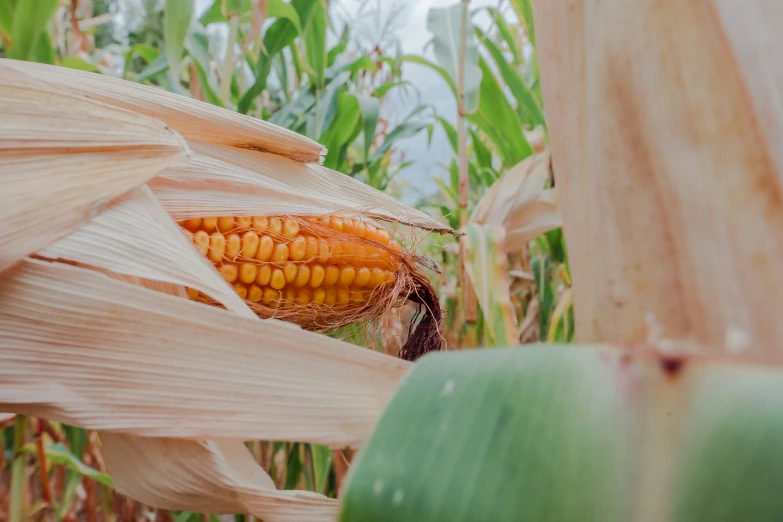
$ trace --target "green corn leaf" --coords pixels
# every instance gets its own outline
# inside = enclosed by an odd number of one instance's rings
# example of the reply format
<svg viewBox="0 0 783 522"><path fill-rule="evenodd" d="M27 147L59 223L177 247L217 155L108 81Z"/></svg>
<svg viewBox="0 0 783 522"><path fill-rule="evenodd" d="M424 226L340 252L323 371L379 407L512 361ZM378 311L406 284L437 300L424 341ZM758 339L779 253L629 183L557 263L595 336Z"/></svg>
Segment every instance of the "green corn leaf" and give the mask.
<svg viewBox="0 0 783 522"><path fill-rule="evenodd" d="M302 27L300 18L296 8L291 3L285 2L282 0L267 0L267 18L286 19L291 23L298 34L302 34Z"/></svg>
<svg viewBox="0 0 783 522"><path fill-rule="evenodd" d="M31 61L41 52L36 53L39 40L53 14L58 4L58 0L27 0L19 3L13 10L13 25L9 33L12 44L10 48L6 50L8 58ZM3 8L8 9L7 3ZM7 20L10 16L3 16Z"/></svg>
<svg viewBox="0 0 783 522"><path fill-rule="evenodd" d="M331 466L333 453L331 449L325 446L312 444L311 447L313 464L315 487L315 491L322 494L326 493Z"/></svg>
<svg viewBox="0 0 783 522"><path fill-rule="evenodd" d="M100 72L99 68L95 65L79 57L75 56L70 56L63 58L60 63L61 66L79 70L87 71L92 72Z"/></svg>
<svg viewBox="0 0 783 522"><path fill-rule="evenodd" d="M527 345L522 347L433 353L419 360L405 377L359 456L353 463L344 491L340 517L341 522L490 521L626 522L632 520L691 522L774 522L783 518L783 387L783 375L777 368L723 359L692 358L678 359L647 349L639 350L610 346Z"/></svg>
<svg viewBox="0 0 783 522"><path fill-rule="evenodd" d="M339 95L350 78L350 73L346 71L342 71L333 81L329 82L321 95L316 97L314 124L314 129L310 136L316 139L321 136L324 130L330 127L337 114Z"/></svg>
<svg viewBox="0 0 783 522"><path fill-rule="evenodd" d="M164 26L163 30L164 34L164 51L170 70L175 75L179 75L181 67L181 60L185 41L192 19L194 6L192 0L166 0L164 7Z"/></svg>
<svg viewBox="0 0 783 522"><path fill-rule="evenodd" d="M454 152L457 153L458 149L458 137L456 129L452 125L452 124L443 118L438 115L437 119L440 123L446 134Z"/></svg>
<svg viewBox="0 0 783 522"><path fill-rule="evenodd" d="M167 71L169 67L167 59L164 53L162 53L144 68L135 79L136 82L140 83L146 80L157 76Z"/></svg>
<svg viewBox="0 0 783 522"><path fill-rule="evenodd" d="M495 145L503 160L505 166L510 167L517 164L534 152L522 132L522 122L507 99L506 95L484 59L480 57L479 64L483 72L481 83L481 101L478 111L467 118L476 125L490 138Z"/></svg>
<svg viewBox="0 0 783 522"><path fill-rule="evenodd" d="M39 36L35 46L35 49L33 55L34 61L47 64L54 65L56 57L50 35L47 31L43 31Z"/></svg>
<svg viewBox="0 0 783 522"><path fill-rule="evenodd" d="M347 145L353 134L355 129L361 118L361 107L356 95L342 91L336 99L336 105L333 111L334 115L329 126L319 139L329 150L330 155L334 147L334 149Z"/></svg>
<svg viewBox="0 0 783 522"><path fill-rule="evenodd" d="M525 28L530 43L535 47L536 43L535 28L534 21L532 0L511 0L511 4L516 12L519 19Z"/></svg>
<svg viewBox="0 0 783 522"><path fill-rule="evenodd" d="M471 141L476 158L479 165L484 168L492 168L492 154L483 142L480 136L472 129L470 129Z"/></svg>
<svg viewBox="0 0 783 522"><path fill-rule="evenodd" d="M323 0L318 0L313 8L303 34L305 45L305 55L306 61L309 67L309 71L312 75L312 83L318 88L324 87L324 75L328 59L326 47L326 32L327 20L326 9Z"/></svg>
<svg viewBox="0 0 783 522"><path fill-rule="evenodd" d="M134 44L131 48L132 55L137 55L141 57L145 62L150 63L160 56L160 50L150 45L139 43L138 44Z"/></svg>
<svg viewBox="0 0 783 522"><path fill-rule="evenodd" d="M193 19L185 41L185 49L193 60L198 74L205 100L214 105L225 107L218 93L217 82L213 74L210 66L209 43L209 36L204 27L197 21Z"/></svg>
<svg viewBox="0 0 783 522"><path fill-rule="evenodd" d="M432 179L438 186L445 195L447 195L454 205L458 205L459 199L458 193L457 193L448 185L441 179L437 177L433 177Z"/></svg>
<svg viewBox="0 0 783 522"><path fill-rule="evenodd" d="M386 82L372 91L372 96L377 98L381 98L385 95L392 89L396 87L400 87L407 86L413 87L413 84L407 81L395 80Z"/></svg>
<svg viewBox="0 0 783 522"><path fill-rule="evenodd" d="M56 443L44 446L44 453L48 461L54 464L62 465L73 471L96 481L109 487L113 487L113 482L110 476L95 469L87 465L65 445L61 443ZM34 454L38 451L36 445L32 443L28 443L23 447L23 451Z"/></svg>
<svg viewBox="0 0 783 522"><path fill-rule="evenodd" d="M357 95L356 98L362 113L364 140L364 162L369 161L369 153L371 145L374 139L376 129L379 115L380 104L380 100L372 96L364 95Z"/></svg>
<svg viewBox="0 0 783 522"><path fill-rule="evenodd" d="M14 7L9 0L0 0L0 29L9 39L12 32L14 13Z"/></svg>
<svg viewBox="0 0 783 522"><path fill-rule="evenodd" d="M545 127L546 124L544 116L535 98L532 93L525 84L522 78L516 70L510 65L501 51L483 32L480 28L476 27L475 31L480 41L491 56L503 79L506 85L510 90L517 102L518 111L532 126L541 125Z"/></svg>
<svg viewBox="0 0 783 522"><path fill-rule="evenodd" d="M465 271L475 291L485 322L485 328L488 335L488 346L507 346L517 342L517 323L514 308L511 302L509 290L511 286L504 242L505 231L501 225L483 225L470 222L464 229L465 235L460 239L465 255Z"/></svg>
<svg viewBox="0 0 783 522"><path fill-rule="evenodd" d="M518 66L524 64L525 60L521 50L522 48L521 42L515 37L505 18L502 14L498 13L496 9L492 7L486 7L487 11L494 21L500 35L506 43L514 58L514 63Z"/></svg>
<svg viewBox="0 0 783 522"><path fill-rule="evenodd" d="M456 83L460 61L460 44L464 39L465 45L464 68L464 109L468 114L473 112L479 107L479 89L482 73L478 66L478 46L473 33L472 20L467 21L467 34L461 34L462 6L459 2L451 6L440 8L431 8L428 13L427 22L427 28L433 35L433 49L437 62Z"/></svg>

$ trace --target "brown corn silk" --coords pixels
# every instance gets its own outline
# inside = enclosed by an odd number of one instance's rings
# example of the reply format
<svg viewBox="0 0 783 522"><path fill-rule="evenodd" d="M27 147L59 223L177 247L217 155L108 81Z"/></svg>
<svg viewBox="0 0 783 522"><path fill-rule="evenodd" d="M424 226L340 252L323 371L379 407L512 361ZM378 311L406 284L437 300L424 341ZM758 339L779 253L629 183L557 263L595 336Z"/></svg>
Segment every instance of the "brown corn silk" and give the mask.
<svg viewBox="0 0 783 522"><path fill-rule="evenodd" d="M180 227L200 252L210 260L225 279L259 317L286 320L312 331L328 330L360 321L372 322L379 319L388 310L410 300L418 305L419 325L413 320L408 339L398 355L405 360L414 360L430 351L441 349L442 341L440 331L441 311L437 297L429 281L417 268L417 256L404 250L383 227L365 220L332 215L328 216L228 216L196 217L178 222ZM215 301L193 289L188 289L189 298L217 306Z"/></svg>

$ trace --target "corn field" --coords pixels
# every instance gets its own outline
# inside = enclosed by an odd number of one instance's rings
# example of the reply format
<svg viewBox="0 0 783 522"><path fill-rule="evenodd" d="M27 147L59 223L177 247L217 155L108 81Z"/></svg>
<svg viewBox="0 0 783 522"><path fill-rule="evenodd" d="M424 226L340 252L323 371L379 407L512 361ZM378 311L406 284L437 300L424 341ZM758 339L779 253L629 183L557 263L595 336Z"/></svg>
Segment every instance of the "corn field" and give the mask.
<svg viewBox="0 0 783 522"><path fill-rule="evenodd" d="M782 267L783 78L774 50L783 47L783 5L774 0L561 0L457 0L451 5L353 0L0 0L0 285L0 521L167 521L362 522L528 520L619 522L783 521L783 380L777 371ZM426 47L411 50L409 22L426 6ZM440 171L418 168L437 156Z"/></svg>

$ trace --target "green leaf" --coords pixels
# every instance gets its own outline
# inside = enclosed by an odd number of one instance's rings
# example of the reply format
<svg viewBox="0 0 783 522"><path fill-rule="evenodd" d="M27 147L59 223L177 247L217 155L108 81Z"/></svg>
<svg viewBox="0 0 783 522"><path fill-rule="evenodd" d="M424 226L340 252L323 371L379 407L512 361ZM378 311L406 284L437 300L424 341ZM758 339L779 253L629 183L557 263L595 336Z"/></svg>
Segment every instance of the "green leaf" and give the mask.
<svg viewBox="0 0 783 522"><path fill-rule="evenodd" d="M536 45L536 40L534 22L532 0L511 0L511 3L520 21L525 28L530 43L535 47Z"/></svg>
<svg viewBox="0 0 783 522"><path fill-rule="evenodd" d="M492 57L504 81L510 90L517 102L518 110L522 111L527 116L532 126L541 125L545 127L546 123L543 113L540 108L532 93L525 84L522 78L512 66L506 61L505 57L498 47L482 32L480 28L476 27L476 33L484 46Z"/></svg>
<svg viewBox="0 0 783 522"><path fill-rule="evenodd" d="M540 332L548 332L549 326L550 316L555 305L555 292L549 277L551 266L551 262L548 257L536 256L531 261L531 268L536 281L536 286L538 290L539 308L539 322Z"/></svg>
<svg viewBox="0 0 783 522"><path fill-rule="evenodd" d="M36 62L53 65L55 62L55 54L50 35L47 31L43 31L39 36L36 44L33 57Z"/></svg>
<svg viewBox="0 0 783 522"><path fill-rule="evenodd" d="M113 488L113 482L110 476L95 469L87 465L66 446L61 443L56 443L44 446L44 452L48 461L55 464L62 465L77 473L95 480L100 483ZM37 450L35 444L29 443L22 449L26 452L35 454Z"/></svg>
<svg viewBox="0 0 783 522"><path fill-rule="evenodd" d="M451 199L454 205L458 205L459 197L457 193L453 191L454 190L441 179L437 177L433 177L432 179L439 187L443 193Z"/></svg>
<svg viewBox="0 0 783 522"><path fill-rule="evenodd" d="M506 95L484 59L480 57L479 64L483 72L480 90L481 103L477 112L468 116L469 121L479 126L495 145L506 167L514 166L534 152L522 132L522 123L506 97Z"/></svg>
<svg viewBox="0 0 783 522"><path fill-rule="evenodd" d="M517 322L509 291L511 284L508 272L507 257L502 241L505 234L503 227L498 225L484 225L476 223L469 223L464 228L465 235L460 240L465 253L465 271L476 292L477 298L480 305L489 339L488 346L508 346L517 342Z"/></svg>
<svg viewBox="0 0 783 522"><path fill-rule="evenodd" d="M396 80L394 81L389 81L384 83L372 91L372 96L378 98L382 98L386 94L392 89L396 87L407 86L412 86L411 82L405 81Z"/></svg>
<svg viewBox="0 0 783 522"><path fill-rule="evenodd" d="M427 22L427 28L433 35L433 50L437 61L456 84L460 62L460 43L464 40L465 45L464 66L464 109L466 113L473 113L479 106L479 88L483 72L478 68L478 46L472 28L472 20L467 21L467 35L462 35L462 4L458 2L452 6L440 8L431 8L428 13Z"/></svg>
<svg viewBox="0 0 783 522"><path fill-rule="evenodd" d="M169 66L165 54L161 53L158 57L146 66L138 75L135 79L136 82L140 83L148 79L152 78L161 74L168 70Z"/></svg>
<svg viewBox="0 0 783 522"><path fill-rule="evenodd" d="M188 33L193 15L193 0L166 0L164 7L163 23L164 43L164 52L171 71L176 75L179 75L181 67L181 59L184 48L185 39Z"/></svg>
<svg viewBox="0 0 783 522"><path fill-rule="evenodd" d="M449 74L447 70L440 66L431 62L423 57L415 55L405 55L400 58L400 62L404 62L413 63L425 66L433 70L441 76L447 84L455 97L457 96L456 83Z"/></svg>
<svg viewBox="0 0 783 522"><path fill-rule="evenodd" d="M225 17L222 12L222 0L215 0L208 10L206 10L199 20L202 25L206 26L212 23L221 23L227 21Z"/></svg>
<svg viewBox="0 0 783 522"><path fill-rule="evenodd" d="M471 140L474 152L479 165L484 168L492 168L492 157L491 153L477 133L472 129L469 130L471 136Z"/></svg>
<svg viewBox="0 0 783 522"><path fill-rule="evenodd" d="M34 58L38 42L57 6L59 0L26 0L19 3L13 11L13 26L9 34L12 44L10 48L6 50L8 58L30 61ZM9 7L5 4L4 8Z"/></svg>
<svg viewBox="0 0 783 522"><path fill-rule="evenodd" d="M316 97L314 125L311 136L315 139L321 136L323 130L329 127L337 114L338 96L341 90L350 78L350 72L344 71L337 76L333 81L329 82L324 90L322 95Z"/></svg>
<svg viewBox="0 0 783 522"><path fill-rule="evenodd" d="M521 42L516 39L505 18L501 13L498 13L496 9L492 7L486 7L487 11L494 21L500 35L505 41L514 58L514 63L517 65L521 65L525 63L525 60L521 50L522 49Z"/></svg>
<svg viewBox="0 0 783 522"><path fill-rule="evenodd" d="M92 72L100 72L97 66L79 57L75 56L70 56L64 58L60 63L60 65L66 67L74 69Z"/></svg>
<svg viewBox="0 0 783 522"><path fill-rule="evenodd" d="M361 108L356 95L342 91L339 95L336 101L337 104L333 111L334 115L330 124L319 140L322 143L329 149L330 154L334 148L336 153L338 148L347 145L361 116Z"/></svg>
<svg viewBox="0 0 783 522"><path fill-rule="evenodd" d="M198 74L205 100L214 105L225 107L218 93L217 83L210 66L209 43L209 36L204 27L198 21L193 20L189 31L185 41L185 48L193 60Z"/></svg>
<svg viewBox="0 0 783 522"><path fill-rule="evenodd" d="M357 95L356 98L361 109L362 113L364 140L364 162L369 161L369 153L371 145L374 139L379 115L380 104L380 100L372 96L364 95Z"/></svg>
<svg viewBox="0 0 783 522"><path fill-rule="evenodd" d="M314 444L311 446L315 485L315 491L322 494L325 494L332 462L333 451L328 447Z"/></svg>
<svg viewBox="0 0 783 522"><path fill-rule="evenodd" d="M9 0L0 0L0 30L6 34L10 38L12 32L13 24L14 7Z"/></svg>
<svg viewBox="0 0 783 522"><path fill-rule="evenodd" d="M131 50L132 54L140 56L145 62L150 63L152 62L160 56L160 50L150 45L140 43L132 45Z"/></svg>
<svg viewBox="0 0 783 522"><path fill-rule="evenodd" d="M302 34L302 28L299 14L293 5L282 0L267 0L267 18L286 19L291 23L298 34Z"/></svg>
<svg viewBox="0 0 783 522"><path fill-rule="evenodd" d="M312 83L318 88L324 87L324 74L328 59L326 47L326 31L327 21L326 8L322 0L318 0L315 4L303 33L305 45L305 58L309 68L309 73L312 74Z"/></svg>
<svg viewBox="0 0 783 522"><path fill-rule="evenodd" d="M437 118L446 133L453 150L456 154L458 150L458 137L456 129L446 120L439 116Z"/></svg>
<svg viewBox="0 0 783 522"><path fill-rule="evenodd" d="M775 367L702 357L678 359L652 351L603 346L530 345L492 350L463 350L430 354L419 360L404 378L358 458L353 463L344 489L340 518L341 522L488 521L626 522L632 520L691 522L774 522L783 518L783 389L783 374Z"/></svg>

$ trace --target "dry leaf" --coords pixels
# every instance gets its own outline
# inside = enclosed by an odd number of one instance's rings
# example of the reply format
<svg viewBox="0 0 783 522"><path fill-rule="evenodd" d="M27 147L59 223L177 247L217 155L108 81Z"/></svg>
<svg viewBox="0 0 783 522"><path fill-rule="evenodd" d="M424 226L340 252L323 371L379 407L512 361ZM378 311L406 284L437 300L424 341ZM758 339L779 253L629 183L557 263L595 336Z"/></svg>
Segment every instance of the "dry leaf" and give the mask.
<svg viewBox="0 0 783 522"><path fill-rule="evenodd" d="M319 163L325 151L321 145L297 133L264 121L157 88L99 74L42 64L4 59L0 59L0 65L22 71L34 77L48 82L61 90L86 95L95 100L157 118L189 140L226 145L246 149L264 151L282 155L302 162Z"/></svg>

